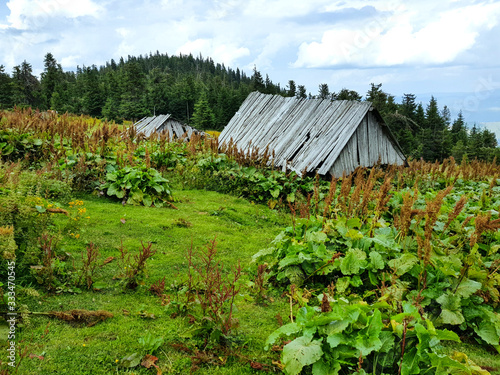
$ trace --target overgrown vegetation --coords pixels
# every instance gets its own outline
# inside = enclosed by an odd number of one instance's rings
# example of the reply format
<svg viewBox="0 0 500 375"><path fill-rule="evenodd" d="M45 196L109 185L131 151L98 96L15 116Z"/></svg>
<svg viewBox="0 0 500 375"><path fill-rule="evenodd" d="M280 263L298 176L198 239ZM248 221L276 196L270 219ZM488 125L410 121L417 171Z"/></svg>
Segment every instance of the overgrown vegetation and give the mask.
<svg viewBox="0 0 500 375"><path fill-rule="evenodd" d="M408 167L358 169L353 175L328 181L318 177L274 170L269 152L244 154L230 145L220 150L216 140L194 137L188 142L169 139L164 133L147 139L130 129L89 119L19 110L1 113L0 130L11 134L2 147L0 170L0 231L2 283L9 272L9 262L16 261L16 306L19 313L17 369L1 363L3 373L36 374L56 373L84 360L87 374L125 373L131 369L139 374L155 372L251 373L257 370L320 374L381 373L391 374L500 373L500 361L484 362L481 350L496 353L500 348L499 284L500 168L493 162L446 159L442 164L410 160ZM64 325L59 320L87 324ZM56 319L47 324L44 314ZM230 193L240 198L209 192Z"/></svg>

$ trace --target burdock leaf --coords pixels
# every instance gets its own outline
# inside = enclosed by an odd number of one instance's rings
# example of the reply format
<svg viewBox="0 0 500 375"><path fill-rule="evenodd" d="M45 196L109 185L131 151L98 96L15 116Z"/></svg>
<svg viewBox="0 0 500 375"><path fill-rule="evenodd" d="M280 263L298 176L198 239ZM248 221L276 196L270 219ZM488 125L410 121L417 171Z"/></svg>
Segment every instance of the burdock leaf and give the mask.
<svg viewBox="0 0 500 375"><path fill-rule="evenodd" d="M490 322L486 321L482 321L479 326L480 327L474 329L477 334L486 342L489 344L494 345L494 346L499 345L500 338L498 334L498 332L494 325Z"/></svg>
<svg viewBox="0 0 500 375"><path fill-rule="evenodd" d="M356 249L349 249L346 254L346 256L342 259L340 267L341 271L344 275L352 275L358 274L361 268L365 268L366 264L366 253L360 249L354 248Z"/></svg>
<svg viewBox="0 0 500 375"><path fill-rule="evenodd" d="M300 331L301 328L295 323L291 323L284 325L279 328L269 335L268 339L266 341L265 346L265 350L268 350L269 346L274 344L279 337L283 335L288 336L296 333Z"/></svg>
<svg viewBox="0 0 500 375"><path fill-rule="evenodd" d="M314 363L321 359L323 352L321 348L321 340L317 340L311 341L311 337L303 336L296 339L283 347L283 362L285 365L285 370L287 374L296 375L300 373L303 367Z"/></svg>
<svg viewBox="0 0 500 375"><path fill-rule="evenodd" d="M360 351L363 356L366 356L372 352L380 350L382 346L382 342L379 337L383 327L382 319L381 314L379 310L375 310L374 315L368 318L368 325L363 329L359 333L356 338L354 345Z"/></svg>
<svg viewBox="0 0 500 375"><path fill-rule="evenodd" d="M393 259L388 262L389 266L394 270L397 276L401 276L412 269L414 265L418 262L418 258L412 254L408 253L404 253L401 257Z"/></svg>
<svg viewBox="0 0 500 375"><path fill-rule="evenodd" d="M456 290L456 294L462 297L463 298L468 298L477 291L481 288L482 284L479 282L473 280L467 279L462 281Z"/></svg>

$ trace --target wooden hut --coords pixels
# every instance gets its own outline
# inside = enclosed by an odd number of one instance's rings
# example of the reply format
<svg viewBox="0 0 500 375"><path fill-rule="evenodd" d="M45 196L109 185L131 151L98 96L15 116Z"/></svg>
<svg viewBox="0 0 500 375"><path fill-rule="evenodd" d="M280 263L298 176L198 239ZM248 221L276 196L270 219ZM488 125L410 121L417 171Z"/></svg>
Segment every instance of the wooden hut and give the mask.
<svg viewBox="0 0 500 375"><path fill-rule="evenodd" d="M287 98L275 95L269 95L253 92L247 98L219 136L219 145L227 144L231 142L241 150L257 148L262 152L268 147L270 152L274 150L274 165L298 172L316 172L322 175L329 174L338 177L353 172L358 166L369 167L377 163L403 165L406 159L401 149L380 115L370 102L346 101L332 101L328 100Z"/></svg>
<svg viewBox="0 0 500 375"><path fill-rule="evenodd" d="M154 132L160 133L164 131L168 132L170 138L176 137L177 138L184 138L189 141L193 133L203 135L205 134L171 117L171 114L166 115L161 115L150 117L145 117L134 124L137 133L143 133L147 136L149 136Z"/></svg>

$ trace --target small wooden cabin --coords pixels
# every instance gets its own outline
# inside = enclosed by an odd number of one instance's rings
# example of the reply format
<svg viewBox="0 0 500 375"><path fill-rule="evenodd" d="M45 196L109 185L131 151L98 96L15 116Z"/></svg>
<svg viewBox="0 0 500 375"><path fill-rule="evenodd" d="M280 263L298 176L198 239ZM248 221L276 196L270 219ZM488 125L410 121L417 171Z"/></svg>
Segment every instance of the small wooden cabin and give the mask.
<svg viewBox="0 0 500 375"><path fill-rule="evenodd" d="M204 132L201 132L171 117L171 114L161 115L150 117L145 117L134 124L137 133L143 133L147 136L149 136L154 132L160 133L164 131L168 132L170 138L184 138L189 141L193 133L196 134L204 135Z"/></svg>
<svg viewBox="0 0 500 375"><path fill-rule="evenodd" d="M253 148L258 148L262 152L268 147L270 152L274 151L274 165L301 173L302 171L316 172L322 175L328 174L338 177L353 172L358 166L369 167L378 163L403 165L407 159L381 116L370 102L346 101L334 101L318 99L298 99L252 92L247 98L219 136L219 144L228 144L232 141L239 149L249 151Z"/></svg>

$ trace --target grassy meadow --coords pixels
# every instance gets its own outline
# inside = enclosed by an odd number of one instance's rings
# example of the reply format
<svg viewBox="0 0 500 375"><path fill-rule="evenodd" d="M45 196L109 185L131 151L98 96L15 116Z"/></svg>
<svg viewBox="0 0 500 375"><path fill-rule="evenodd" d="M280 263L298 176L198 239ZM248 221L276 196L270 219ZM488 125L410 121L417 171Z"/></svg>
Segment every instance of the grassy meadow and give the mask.
<svg viewBox="0 0 500 375"><path fill-rule="evenodd" d="M171 140L164 134L147 139L128 128L81 117L18 110L0 112L0 278L4 308L16 306L15 339L9 339L8 311L2 311L0 374L224 374L282 373L291 374L500 374L500 234L500 167L495 163L448 159L441 163L410 162L408 167L377 167L357 170L353 175L330 180L272 170L270 155L244 154L230 146L219 149L216 139ZM10 365L6 353L11 341L16 345L14 367ZM8 282L10 273L15 274L15 287Z"/></svg>

